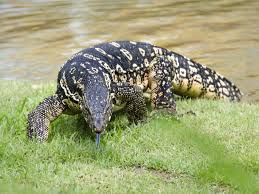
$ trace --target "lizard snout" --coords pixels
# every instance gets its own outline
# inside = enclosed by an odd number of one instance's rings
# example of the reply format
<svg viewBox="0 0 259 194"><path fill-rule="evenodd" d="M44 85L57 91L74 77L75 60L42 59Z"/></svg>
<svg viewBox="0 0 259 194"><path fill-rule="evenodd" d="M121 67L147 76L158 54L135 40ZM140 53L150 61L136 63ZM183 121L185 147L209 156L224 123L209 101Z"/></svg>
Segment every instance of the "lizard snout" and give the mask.
<svg viewBox="0 0 259 194"><path fill-rule="evenodd" d="M105 130L95 128L94 131L95 133L99 133L98 134L103 132Z"/></svg>
<svg viewBox="0 0 259 194"><path fill-rule="evenodd" d="M99 114L94 117L96 118L93 118L94 130L95 133L102 133L105 129L106 124L105 119L101 114L99 116Z"/></svg>

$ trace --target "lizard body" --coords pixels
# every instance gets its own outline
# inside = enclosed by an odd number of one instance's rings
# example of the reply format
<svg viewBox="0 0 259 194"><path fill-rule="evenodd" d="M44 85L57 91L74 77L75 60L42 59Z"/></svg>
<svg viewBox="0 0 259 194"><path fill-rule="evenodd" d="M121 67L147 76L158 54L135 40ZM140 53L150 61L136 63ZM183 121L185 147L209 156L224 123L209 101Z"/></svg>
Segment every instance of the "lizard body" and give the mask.
<svg viewBox="0 0 259 194"><path fill-rule="evenodd" d="M47 98L36 107L28 116L28 136L31 138L35 137L40 141L47 140L49 123L63 113L71 113L73 114L82 113L85 119L96 133L100 133L104 131L107 124L111 117L113 104L118 105L124 104L130 121L137 122L144 119L146 115L146 109L144 93L149 93L152 107L158 109L165 109L173 113L176 111L176 106L174 94L190 97L202 97L216 99L226 99L232 101L238 101L242 98L242 93L233 83L223 76L213 70L186 57L166 49L148 43L128 41L119 41L99 44L81 51L72 56L63 66L59 72L57 82L57 90L55 94Z"/></svg>

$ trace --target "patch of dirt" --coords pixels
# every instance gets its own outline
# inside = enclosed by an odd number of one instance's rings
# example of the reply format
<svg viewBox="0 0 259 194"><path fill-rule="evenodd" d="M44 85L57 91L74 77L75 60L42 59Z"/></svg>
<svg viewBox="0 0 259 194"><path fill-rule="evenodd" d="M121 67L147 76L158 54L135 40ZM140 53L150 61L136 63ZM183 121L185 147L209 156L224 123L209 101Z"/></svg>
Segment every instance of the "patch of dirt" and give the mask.
<svg viewBox="0 0 259 194"><path fill-rule="evenodd" d="M164 179L165 181L170 182L174 180L172 179L186 178L190 178L192 177L186 174L180 173L174 173L163 170L153 169L155 168L149 168L141 166L135 166L133 167L135 172L139 174L143 173L148 172L156 176Z"/></svg>

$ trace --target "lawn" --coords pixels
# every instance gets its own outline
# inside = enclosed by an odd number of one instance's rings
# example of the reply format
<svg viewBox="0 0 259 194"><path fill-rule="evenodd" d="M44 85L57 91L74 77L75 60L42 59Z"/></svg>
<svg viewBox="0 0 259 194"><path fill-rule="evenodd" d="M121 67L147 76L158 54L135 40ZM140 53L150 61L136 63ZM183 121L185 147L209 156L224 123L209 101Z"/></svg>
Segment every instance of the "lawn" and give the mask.
<svg viewBox="0 0 259 194"><path fill-rule="evenodd" d="M135 125L129 125L125 116L117 114L110 123L108 132L101 136L101 149L96 149L94 135L79 115L73 116L63 115L52 123L49 139L46 143L41 144L29 141L26 135L27 115L41 100L55 92L55 83L38 83L7 81L1 81L0 86L1 93L0 110L0 193L259 193L258 181L259 159L258 155L259 105L244 102L236 103L199 99L201 100L177 100L178 115L174 117L156 114L149 117L146 123ZM183 114L191 110L196 114Z"/></svg>

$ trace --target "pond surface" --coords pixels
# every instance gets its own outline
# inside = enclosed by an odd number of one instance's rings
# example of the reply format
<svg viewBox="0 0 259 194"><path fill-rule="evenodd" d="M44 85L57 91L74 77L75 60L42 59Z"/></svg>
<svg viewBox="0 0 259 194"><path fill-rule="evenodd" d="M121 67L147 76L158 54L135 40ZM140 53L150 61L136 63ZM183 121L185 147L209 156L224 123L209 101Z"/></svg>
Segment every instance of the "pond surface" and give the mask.
<svg viewBox="0 0 259 194"><path fill-rule="evenodd" d="M97 43L114 40L124 40L147 41L169 49L189 57L216 70L235 82L245 94L245 100L259 102L259 0L219 0L215 1L203 0L180 0L174 1L164 0L158 1L144 0L122 1L116 0L108 1L104 0L90 1L57 1L35 0L30 2L22 0L18 1L0 0L0 79L21 80L55 80L60 66L70 55L84 48Z"/></svg>

